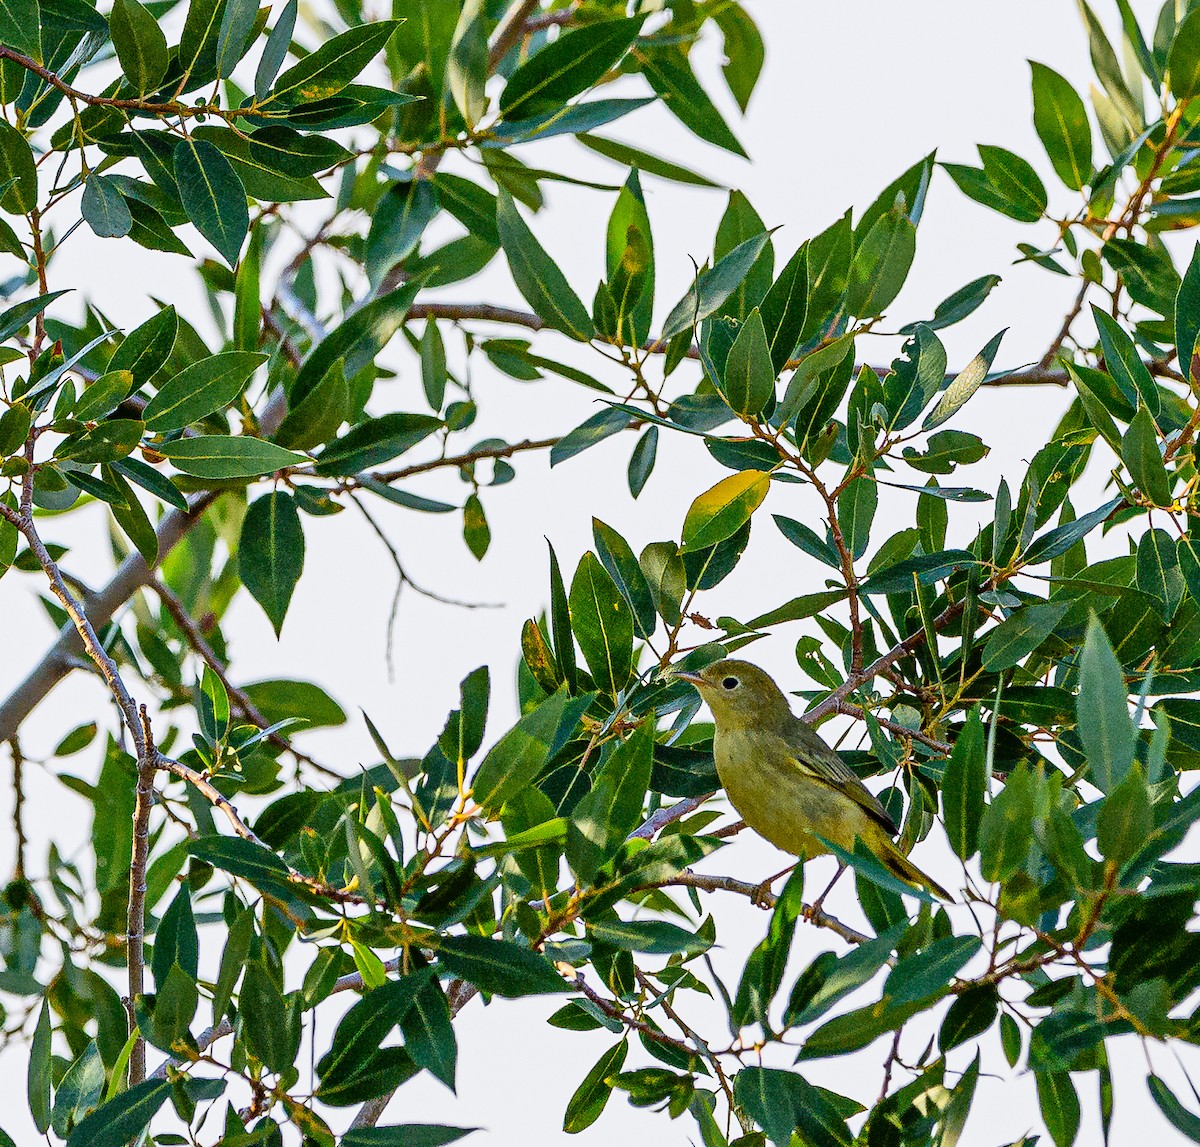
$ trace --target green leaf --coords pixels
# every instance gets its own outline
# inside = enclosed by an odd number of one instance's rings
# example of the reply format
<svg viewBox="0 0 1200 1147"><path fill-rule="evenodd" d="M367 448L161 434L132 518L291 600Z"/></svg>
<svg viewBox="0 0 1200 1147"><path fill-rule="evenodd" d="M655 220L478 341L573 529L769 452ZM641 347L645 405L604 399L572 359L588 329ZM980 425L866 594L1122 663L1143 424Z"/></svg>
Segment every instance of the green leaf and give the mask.
<svg viewBox="0 0 1200 1147"><path fill-rule="evenodd" d="M1065 78L1051 68L1030 60L1034 107L1034 126L1060 179L1072 190L1079 190L1092 179L1092 131L1083 101Z"/></svg>
<svg viewBox="0 0 1200 1147"><path fill-rule="evenodd" d="M1093 305L1092 312L1100 337L1106 368L1131 406L1136 407L1140 399L1155 417L1159 412L1160 400L1157 385L1153 379L1148 368L1142 360L1131 337L1108 313Z"/></svg>
<svg viewBox="0 0 1200 1147"><path fill-rule="evenodd" d="M463 537L468 548L477 561L482 560L490 546L491 534L482 502L477 494L473 493L467 497L463 507Z"/></svg>
<svg viewBox="0 0 1200 1147"><path fill-rule="evenodd" d="M1121 454L1133 483L1157 506L1170 506L1172 502L1171 480L1165 466L1154 421L1149 411L1142 404L1121 441Z"/></svg>
<svg viewBox="0 0 1200 1147"><path fill-rule="evenodd" d="M629 487L632 497L637 498L645 487L655 465L657 449L658 427L651 424L637 442L631 454L627 474Z"/></svg>
<svg viewBox="0 0 1200 1147"><path fill-rule="evenodd" d="M381 1067L391 1067L393 1076L396 1068L387 1060L380 1061L381 1045L391 1031L401 1023L414 1003L419 992L430 979L428 971L424 970L385 983L369 991L348 1010L338 1024L330 1049L317 1063L317 1072L322 1082L316 1093L323 1100L340 1106L359 1101L340 1093L361 1078L370 1076ZM386 1079L381 1079L376 1086L366 1089L382 1095L389 1089Z"/></svg>
<svg viewBox="0 0 1200 1147"><path fill-rule="evenodd" d="M327 445L317 457L316 472L323 475L349 475L392 460L419 443L444 425L442 420L432 415L401 412L393 412L380 417L367 419Z"/></svg>
<svg viewBox="0 0 1200 1147"><path fill-rule="evenodd" d="M51 1050L52 1032L48 1002L43 1000L30 1048L27 1070L27 1094L30 1116L39 1133L45 1134L50 1124L51 1112Z"/></svg>
<svg viewBox="0 0 1200 1147"><path fill-rule="evenodd" d="M986 808L980 826L981 871L985 880L1004 882L1021 868L1029 855L1031 843L1031 826L1035 813L1034 785L1028 766L1023 762L1008 775L1004 788Z"/></svg>
<svg viewBox="0 0 1200 1147"><path fill-rule="evenodd" d="M396 266L414 252L427 227L439 212L439 204L432 184L424 179L394 182L375 205L367 238L365 266L370 283L376 288Z"/></svg>
<svg viewBox="0 0 1200 1147"><path fill-rule="evenodd" d="M212 835L199 837L189 841L186 846L187 853L234 876L242 877L261 890L274 894L288 887L291 879L289 869L279 856L262 846L238 837Z"/></svg>
<svg viewBox="0 0 1200 1147"><path fill-rule="evenodd" d="M1002 330L990 340L985 346L952 381L937 404L921 424L923 429L930 430L948 420L965 404L984 382L1006 330Z"/></svg>
<svg viewBox="0 0 1200 1147"><path fill-rule="evenodd" d="M979 277L946 297L935 309L933 318L926 320L924 324L908 324L900 328L900 333L907 334L914 333L918 325L924 325L933 330L939 330L958 323L974 312L986 299L990 293L1002 280L998 275L992 274Z"/></svg>
<svg viewBox="0 0 1200 1147"><path fill-rule="evenodd" d="M609 696L615 696L628 682L632 672L633 622L629 605L597 557L588 551L580 561L571 585L569 600L571 627L598 687Z"/></svg>
<svg viewBox="0 0 1200 1147"><path fill-rule="evenodd" d="M449 1008L444 992L436 979L429 978L418 990L409 1008L403 1015L400 1022L406 1049L418 1066L426 1069L454 1092L457 1057L457 1045Z"/></svg>
<svg viewBox="0 0 1200 1147"><path fill-rule="evenodd" d="M285 491L276 490L261 497L251 504L244 516L238 550L238 572L243 584L263 609L278 635L304 564L305 544L303 530L293 497Z"/></svg>
<svg viewBox="0 0 1200 1147"><path fill-rule="evenodd" d="M275 434L274 441L285 448L297 450L310 450L332 439L349 415L351 402L350 390L346 380L342 363L336 362L320 381L292 405Z"/></svg>
<svg viewBox="0 0 1200 1147"><path fill-rule="evenodd" d="M566 856L572 870L582 882L591 883L600 867L613 856L641 821L644 801L652 774L654 741L650 722L643 722L632 734L617 746L594 778L592 787L574 807L567 829Z"/></svg>
<svg viewBox="0 0 1200 1147"><path fill-rule="evenodd" d="M968 988L956 996L946 1014L939 1030L938 1043L940 1050L944 1053L977 1037L989 1029L997 1017L999 996L995 985L981 985Z"/></svg>
<svg viewBox="0 0 1200 1147"><path fill-rule="evenodd" d="M497 221L500 239L518 290L542 320L549 326L579 341L586 342L591 339L594 329L589 312L570 286L559 267L538 242L520 215L509 193L502 189L498 197Z"/></svg>
<svg viewBox="0 0 1200 1147"><path fill-rule="evenodd" d="M728 352L719 390L732 410L746 418L757 418L774 395L776 373L762 317L756 307L739 329L738 334Z"/></svg>
<svg viewBox="0 0 1200 1147"><path fill-rule="evenodd" d="M564 1115L563 1130L568 1133L577 1133L592 1125L599 1117L607 1103L612 1091L612 1084L608 1081L622 1069L628 1050L627 1040L623 1038L618 1044L604 1053L589 1071L568 1102Z"/></svg>
<svg viewBox="0 0 1200 1147"><path fill-rule="evenodd" d="M840 493L837 501L839 522L848 548L854 559L862 558L870 542L870 532L878 502L878 484L869 477L861 476L852 480Z"/></svg>
<svg viewBox="0 0 1200 1147"><path fill-rule="evenodd" d="M893 360L890 373L883 381L884 404L890 416L886 424L890 430L904 429L916 419L944 383L947 358L945 348L930 326L919 323L903 348L904 357Z"/></svg>
<svg viewBox="0 0 1200 1147"><path fill-rule="evenodd" d="M258 15L258 0L228 0L223 12L215 46L215 52L217 73L220 78L227 79L248 50Z"/></svg>
<svg viewBox="0 0 1200 1147"><path fill-rule="evenodd" d="M776 1147L790 1147L795 1132L799 1131L802 1142L820 1144L824 1147L851 1147L856 1140L847 1127L845 1117L827 1097L828 1093L811 1084L796 1072L758 1067L747 1067L739 1071L734 1081L734 1099L763 1129Z"/></svg>
<svg viewBox="0 0 1200 1147"><path fill-rule="evenodd" d="M798 248L766 294L760 307L774 374L778 374L784 367L798 343L805 323L808 305L808 244L804 243Z"/></svg>
<svg viewBox="0 0 1200 1147"><path fill-rule="evenodd" d="M6 121L0 121L0 187L6 188L0 196L0 206L10 213L27 214L37 206L37 174L34 157L30 145L23 134ZM17 307L30 307L39 300L31 300ZM1 342L15 332L10 331L0 336ZM31 313L39 313L46 303ZM4 314L18 311L16 306ZM48 303L51 296L42 296Z"/></svg>
<svg viewBox="0 0 1200 1147"><path fill-rule="evenodd" d="M571 986L554 970L553 965L542 955L509 941L470 935L441 937L437 948L438 962L454 975L489 993L509 998L569 991Z"/></svg>
<svg viewBox="0 0 1200 1147"><path fill-rule="evenodd" d="M990 671L1000 671L1014 666L1044 642L1066 614L1070 606L1069 602L1049 602L1023 606L989 633L983 654L983 667Z"/></svg>
<svg viewBox="0 0 1200 1147"><path fill-rule="evenodd" d="M1080 1120L1080 1105L1070 1074L1066 1072L1035 1071L1035 1080L1042 1117L1056 1147L1071 1147L1078 1133Z"/></svg>
<svg viewBox="0 0 1200 1147"><path fill-rule="evenodd" d="M792 990L784 1017L784 1023L791 1027L807 1024L821 1017L840 1000L872 979L887 963L900 938L909 927L906 919L873 939L865 942L837 958L830 952L819 955L799 977Z"/></svg>
<svg viewBox="0 0 1200 1147"><path fill-rule="evenodd" d="M109 21L113 44L124 75L138 95L154 91L165 76L168 64L168 50L165 36L156 19L138 0L115 0Z"/></svg>
<svg viewBox="0 0 1200 1147"><path fill-rule="evenodd" d="M906 214L898 209L894 209L877 219L853 255L847 284L845 306L849 312L864 319L881 314L897 296L905 281L915 256L916 242L916 228Z"/></svg>
<svg viewBox="0 0 1200 1147"><path fill-rule="evenodd" d="M487 9L483 0L465 0L452 36L446 67L446 85L469 130L486 114L488 103L485 86L489 70Z"/></svg>
<svg viewBox="0 0 1200 1147"><path fill-rule="evenodd" d="M178 320L174 306L167 306L128 334L116 349L108 365L109 373L124 369L132 373L134 384L139 387L148 382L167 361L171 353L177 336Z"/></svg>
<svg viewBox="0 0 1200 1147"><path fill-rule="evenodd" d="M216 146L207 140L185 139L177 144L174 153L174 170L184 208L190 220L204 237L213 245L231 267L235 265L249 228L249 216L245 189L230 163ZM123 0L135 4L137 0Z"/></svg>
<svg viewBox="0 0 1200 1147"><path fill-rule="evenodd" d="M988 787L988 771L984 730L978 705L972 709L957 736L950 760L947 764L942 787L943 813L947 835L955 854L965 861L977 852L979 829Z"/></svg>
<svg viewBox="0 0 1200 1147"><path fill-rule="evenodd" d="M626 167L635 168L642 174L649 174L680 183L709 188L722 188L720 184L688 169L632 146L615 140L584 133L576 137L578 143Z"/></svg>
<svg viewBox="0 0 1200 1147"><path fill-rule="evenodd" d="M750 470L733 474L718 483L693 501L686 515L683 530L683 551L703 549L714 545L730 536L746 523L765 498L770 486L770 476L762 472Z"/></svg>
<svg viewBox="0 0 1200 1147"><path fill-rule="evenodd" d="M764 232L745 240L715 262L713 267L698 274L691 288L669 314L660 336L660 341L665 342L716 312L741 284L757 261L770 239L770 232Z"/></svg>
<svg viewBox="0 0 1200 1147"><path fill-rule="evenodd" d="M911 896L928 903L935 903L933 895L923 887L915 887L893 874L867 847L860 838L856 837L854 851L849 851L818 835L819 840L839 859L861 876L880 889Z"/></svg>
<svg viewBox="0 0 1200 1147"><path fill-rule="evenodd" d="M133 223L130 209L116 185L110 178L93 172L86 181L81 202L81 210L84 218L98 237L123 237L129 233Z"/></svg>
<svg viewBox="0 0 1200 1147"><path fill-rule="evenodd" d="M497 741L481 763L472 785L472 797L482 807L489 810L498 810L510 796L534 780L545 763L568 700L568 694L564 691L553 695L524 716Z"/></svg>
<svg viewBox="0 0 1200 1147"><path fill-rule="evenodd" d="M67 1070L55 1092L52 1124L55 1134L62 1138L66 1138L71 1128L89 1114L100 1102L104 1092L105 1076L105 1065L95 1040L91 1040Z"/></svg>
<svg viewBox="0 0 1200 1147"><path fill-rule="evenodd" d="M803 901L804 879L803 865L797 865L789 876L774 909L767 934L753 951L743 970L731 1014L732 1024L739 1029L749 1023L757 1023L767 1030L769 1025L769 1014L773 999L780 986L787 963L796 926L804 907Z"/></svg>
<svg viewBox="0 0 1200 1147"><path fill-rule="evenodd" d="M712 943L677 925L666 921L652 920L626 921L610 919L592 921L588 925L588 932L594 939L621 950L639 952L655 955L672 955L678 953L696 953L706 950Z"/></svg>
<svg viewBox="0 0 1200 1147"><path fill-rule="evenodd" d="M112 412L130 393L134 387L134 381L132 373L126 370L109 371L89 384L74 406L72 417L81 421L92 421L101 419Z"/></svg>
<svg viewBox="0 0 1200 1147"><path fill-rule="evenodd" d="M1128 692L1123 672L1101 623L1094 615L1089 622L1080 662L1079 691L1077 702L1078 728L1091 780L1105 794L1113 792L1125 777L1133 760L1136 734L1128 709Z"/></svg>
<svg viewBox="0 0 1200 1147"><path fill-rule="evenodd" d="M1021 564L1026 565L1044 562L1064 553L1094 528L1106 520L1118 506L1123 504L1123 498L1115 498L1080 518L1057 526L1032 541L1026 551L1021 556Z"/></svg>
<svg viewBox="0 0 1200 1147"><path fill-rule="evenodd" d="M556 442L550 451L550 464L552 468L604 440L628 428L633 420L627 412L617 408L606 406L570 431Z"/></svg>
<svg viewBox="0 0 1200 1147"><path fill-rule="evenodd" d="M383 20L358 25L328 40L278 77L271 93L261 102L266 103L281 99L289 104L300 105L326 99L335 95L357 78L369 62L386 44L399 25L399 21Z"/></svg>
<svg viewBox="0 0 1200 1147"><path fill-rule="evenodd" d="M1188 378L1193 377L1192 364L1197 340L1200 336L1200 244L1196 244L1188 267L1177 293L1174 314L1174 329L1180 367Z"/></svg>
<svg viewBox="0 0 1200 1147"><path fill-rule="evenodd" d="M774 521L787 540L807 554L833 569L840 570L841 563L837 550L806 524L782 515L772 515Z"/></svg>
<svg viewBox="0 0 1200 1147"><path fill-rule="evenodd" d="M649 638L653 633L657 624L654 602L644 575L628 542L615 530L598 519L593 517L593 535L599 559L630 606L635 631L640 638Z"/></svg>
<svg viewBox="0 0 1200 1147"><path fill-rule="evenodd" d="M148 430L160 432L180 429L233 402L241 392L248 380L268 356L260 353L228 352L209 357L186 367L162 386L147 406L143 414Z"/></svg>
<svg viewBox="0 0 1200 1147"><path fill-rule="evenodd" d="M310 460L304 455L285 450L270 442L246 436L200 435L159 444L156 449L170 460L179 470L200 478L223 479L255 477L292 466L305 464Z"/></svg>
<svg viewBox="0 0 1200 1147"><path fill-rule="evenodd" d="M1162 1079L1151 1073L1147 1078L1147 1086L1155 1102L1164 1116L1176 1130L1194 1142L1200 1143L1200 1117L1189 1110L1181 1103Z"/></svg>
<svg viewBox="0 0 1200 1147"><path fill-rule="evenodd" d="M1189 99L1200 93L1200 20L1193 11L1183 20L1175 31L1167 61L1167 84L1172 94L1180 101Z"/></svg>
<svg viewBox="0 0 1200 1147"><path fill-rule="evenodd" d="M42 15L38 0L5 0L0 5L0 42L13 48L40 63L44 62L41 37Z"/></svg>
<svg viewBox="0 0 1200 1147"><path fill-rule="evenodd" d="M334 364L340 361L347 379L353 378L364 366L373 361L403 323L417 294L424 284L422 279L411 279L402 286L384 296L372 300L356 310L311 350L300 367L288 396L290 409L294 409L326 375Z"/></svg>
<svg viewBox="0 0 1200 1147"><path fill-rule="evenodd" d="M1151 835L1154 825L1145 775L1139 762L1134 761L1123 779L1105 798L1096 819L1097 844L1103 857L1119 866L1136 854Z"/></svg>
<svg viewBox="0 0 1200 1147"><path fill-rule="evenodd" d="M180 888L161 920L155 935L152 970L156 986L161 990L171 967L177 964L194 979L198 974L199 942L191 905L190 889L185 885Z"/></svg>
<svg viewBox="0 0 1200 1147"><path fill-rule="evenodd" d="M684 126L706 141L742 157L746 157L746 153L692 71L688 56L676 45L645 52L640 57L641 71L668 110L677 117Z"/></svg>
<svg viewBox="0 0 1200 1147"><path fill-rule="evenodd" d="M151 1078L143 1081L110 1099L75 1127L67 1139L67 1147L123 1147L147 1128L151 1120L171 1094L173 1085L169 1080Z"/></svg>
<svg viewBox="0 0 1200 1147"><path fill-rule="evenodd" d="M256 100L261 102L266 98L290 48L298 11L298 0L287 0L276 21L267 39L255 76L254 91Z"/></svg>
<svg viewBox="0 0 1200 1147"><path fill-rule="evenodd" d="M500 111L507 120L518 120L560 110L570 99L594 85L617 64L635 38L645 20L643 16L631 19L603 20L566 32L528 58L513 71L500 97Z"/></svg>
<svg viewBox="0 0 1200 1147"><path fill-rule="evenodd" d="M443 406L447 379L447 368L445 347L436 321L430 317L426 322L421 339L420 352L423 388L428 402L434 413L440 412Z"/></svg>
<svg viewBox="0 0 1200 1147"><path fill-rule="evenodd" d="M924 999L943 988L981 949L983 943L978 936L946 936L930 944L919 952L902 958L890 971L884 985L884 995L890 997L893 1003L902 1004Z"/></svg>
<svg viewBox="0 0 1200 1147"><path fill-rule="evenodd" d="M440 1147L455 1142L478 1129L426 1124L404 1124L378 1127L352 1128L341 1135L339 1142L342 1147Z"/></svg>

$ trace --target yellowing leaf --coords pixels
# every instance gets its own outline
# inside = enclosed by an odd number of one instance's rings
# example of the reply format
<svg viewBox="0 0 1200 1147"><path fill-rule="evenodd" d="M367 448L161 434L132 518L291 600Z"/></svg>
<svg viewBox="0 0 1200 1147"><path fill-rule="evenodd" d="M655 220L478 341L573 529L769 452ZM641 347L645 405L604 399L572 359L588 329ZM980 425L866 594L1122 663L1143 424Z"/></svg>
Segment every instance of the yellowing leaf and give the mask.
<svg viewBox="0 0 1200 1147"><path fill-rule="evenodd" d="M683 529L683 551L696 550L714 545L728 537L747 521L765 498L770 484L770 474L759 471L742 471L724 479L694 500L687 513Z"/></svg>

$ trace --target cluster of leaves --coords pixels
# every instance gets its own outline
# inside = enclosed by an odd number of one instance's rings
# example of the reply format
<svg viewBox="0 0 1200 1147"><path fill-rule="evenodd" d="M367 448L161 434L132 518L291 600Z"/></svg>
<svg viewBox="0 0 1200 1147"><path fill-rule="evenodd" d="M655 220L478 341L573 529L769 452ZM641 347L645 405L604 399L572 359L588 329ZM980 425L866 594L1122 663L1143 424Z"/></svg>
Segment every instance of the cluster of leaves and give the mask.
<svg viewBox="0 0 1200 1147"><path fill-rule="evenodd" d="M1128 75L1087 4L1098 125L1113 162L1097 169L1084 104L1056 72L1034 64L1034 121L1055 172L1083 205L1059 220L1033 167L1003 148L980 148L981 168L943 165L963 192L1013 218L1057 227L1050 247L1021 246L1021 261L1080 278L1079 300L1039 367L1008 379L991 371L1002 335L952 373L938 332L977 311L999 278L988 275L950 293L885 366L862 360L907 279L936 162L925 159L777 264L773 238L744 195L731 193L709 260L669 311L655 296L655 251L641 180L710 181L595 130L656 99L709 144L740 154L740 144L691 68L688 48L710 23L724 38L729 89L744 109L762 62L762 41L739 5L677 3L627 16L625 5L396 4L397 24L339 3L342 30L308 53L293 42L298 8L192 0L174 47L157 22L173 5L120 0L110 14L26 0L0 12L0 207L12 220L0 240L37 293L0 314L5 408L0 420L0 565L51 577L53 620L78 631L125 713L124 740L86 724L64 735L54 765L95 810L89 864L50 851L44 881L18 870L6 891L0 987L25 1009L32 1122L73 1146L121 1144L151 1129L154 1142L282 1143L284 1123L307 1142L353 1146L452 1142L463 1128L372 1125L381 1100L422 1070L453 1088L458 1054L453 1017L472 997L572 993L550 1022L558 1030L609 1030L616 1038L564 1105L568 1132L593 1124L613 1094L695 1120L705 1147L741 1143L954 1144L970 1112L979 1076L979 1042L997 1032L1010 1065L1031 1071L1050 1138L1067 1147L1081 1120L1076 1075L1098 1074L1104 1127L1113 1112L1109 1038L1195 1039L1197 866L1170 857L1200 813L1186 776L1200 756L1200 556L1194 443L1200 422L1200 255L1180 277L1158 233L1190 225L1200 99L1200 16L1166 8L1151 46L1121 2ZM729 475L695 497L676 536L635 547L606 522L568 579L551 547L548 610L520 634L519 720L484 752L491 675L476 669L436 743L420 758L397 757L371 725L382 762L347 779L293 746L298 729L346 722L322 687L299 680L233 684L222 625L242 586L280 629L319 519L369 496L418 512L461 512L466 545L481 558L491 539L480 491L513 479L512 455L547 448L554 466L623 431L636 432L627 478L635 498L650 480L661 433L696 436ZM719 929L706 895L756 889L690 868L718 851L711 737L694 690L667 671L701 666L796 621L812 624L795 646L813 722L838 713L862 725L869 747L844 754L862 776L888 778L881 795L910 847L944 824L970 910L938 905L857 852L849 856L868 934L818 911L806 914L841 939L783 987L805 887L797 869L732 991L706 961ZM216 350L170 305L122 336L93 302L80 324L58 317L49 227L75 197L94 233L184 255L188 223L223 257L200 268L225 340ZM527 165L513 150L562 133L626 168L605 230L606 275L587 306L525 220L560 174ZM1069 385L1072 405L1025 470L990 492L944 482L989 453L981 436L948 425L985 383ZM601 411L553 441L456 444L477 418L469 365L477 354L517 381L556 375L599 395ZM43 525L94 501L111 511L134 608L91 634ZM703 598L743 560L769 494L776 528L824 573L825 585L753 618L706 617ZM804 1062L856 1052L887 1036L884 1097L869 1108L806 1080ZM427 291L471 277L502 251L527 310L430 302ZM591 345L613 386L533 350L531 340L483 336L479 323L504 323ZM309 1076L299 1054L306 1019L344 991L358 992ZM383 351L406 340L427 411L392 410ZM457 469L470 491L459 507L409 489L422 473ZM1149 1092L1178 1130L1200 1142L1199 1119L1152 1073ZM287 204L326 198L331 214L297 251ZM684 1015L699 993L722 1001L730 1034L703 1032ZM98 96L74 87L111 46L122 75ZM1108 500L1077 505L1094 455L1112 475ZM56 763L92 746L103 761L94 783ZM156 741L127 698L133 681L152 699ZM594 87L646 82L646 97L594 98ZM285 975L303 938L314 954L298 988ZM448 216L465 232L434 248L426 234ZM1096 556L1102 532L1128 539L1127 554ZM129 971L129 1013L105 972ZM1090 291L1096 336L1075 326ZM201 944L220 934L221 959L201 963ZM436 451L403 469L394 460L423 445ZM145 1076L143 1040L167 1058ZM900 1059L908 1024L925 1049ZM142 986L141 929L154 990ZM336 1109L361 1108L339 1136ZM193 1140L168 1129L168 1103Z"/></svg>

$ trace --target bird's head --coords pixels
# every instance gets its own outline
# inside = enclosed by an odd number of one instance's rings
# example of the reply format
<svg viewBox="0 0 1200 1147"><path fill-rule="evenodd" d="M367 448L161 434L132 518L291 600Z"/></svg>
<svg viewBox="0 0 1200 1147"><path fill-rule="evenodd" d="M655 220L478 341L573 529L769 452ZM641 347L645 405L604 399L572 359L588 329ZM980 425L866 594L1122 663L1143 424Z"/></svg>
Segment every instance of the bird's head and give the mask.
<svg viewBox="0 0 1200 1147"><path fill-rule="evenodd" d="M756 665L738 659L726 659L714 663L697 672L683 672L676 675L677 679L687 681L695 687L711 710L718 727L726 729L748 727L769 728L789 723L793 716L787 698L768 674Z"/></svg>

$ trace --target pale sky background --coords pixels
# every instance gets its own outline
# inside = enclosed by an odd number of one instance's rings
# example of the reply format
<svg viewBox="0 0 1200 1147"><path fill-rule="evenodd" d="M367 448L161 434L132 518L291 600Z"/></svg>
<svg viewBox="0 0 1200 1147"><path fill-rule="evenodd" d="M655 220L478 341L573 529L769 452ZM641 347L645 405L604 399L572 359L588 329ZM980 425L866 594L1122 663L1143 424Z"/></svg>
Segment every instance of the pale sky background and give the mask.
<svg viewBox="0 0 1200 1147"><path fill-rule="evenodd" d="M1085 93L1092 79L1084 32L1069 0L966 4L952 0L851 0L838 4L751 0L767 45L767 66L744 121L720 84L710 85L754 162L748 164L700 143L658 107L647 109L603 132L691 166L745 192L775 235L776 266L851 205L861 210L893 178L935 147L942 160L975 164L975 142L1004 145L1034 163L1051 193L1051 210L1072 210L1076 198L1058 185L1032 126L1028 57L1051 64ZM493 671L490 741L512 723L520 624L547 604L546 533L569 573L590 542L593 513L620 529L635 548L678 535L690 499L725 474L693 439L662 434L657 469L640 501L631 500L623 476L633 437L619 436L550 472L545 457L517 458L518 480L483 496L494 538L486 559L477 565L460 540L457 517L420 515L383 504L377 510L413 577L453 597L503 603L503 609L463 611L405 594L396 631L397 681L386 678L384 634L394 580L387 556L353 510L334 518L306 519L308 561L280 641L250 597L241 594L226 623L236 681L295 675L320 680L351 714L364 707L398 753L421 755L440 730L463 675L486 661ZM574 1087L613 1039L608 1033L568 1033L544 1026L556 1001L471 1003L459 1018L458 1097L424 1073L401 1088L385 1121L443 1122L488 1128L467 1142L508 1147L560 1143L563 1108ZM1050 242L1048 228L1013 223L969 201L938 171L930 191L912 275L892 310L890 328L928 316L942 298L979 275L996 272L1005 279L973 317L943 333L952 368L962 366L1000 327L1011 327L995 365L1014 367L1041 357L1078 284L1029 266L1011 267L1017 241ZM187 261L96 238L82 228L52 270L52 288L71 284L128 328L149 316L153 293L202 324L207 312ZM746 617L822 585L823 572L774 532L769 511L813 520L817 509L803 487L775 487L740 569L700 602L702 613ZM1068 399L1058 390L984 390L953 425L979 431L994 451L961 481L991 491L1044 441ZM692 264L708 256L725 195L643 177L656 246L659 320L689 284ZM588 393L556 378L529 385L491 374L479 359L480 437L560 434L593 412ZM603 230L613 195L549 183L547 209L530 222L543 244L562 261L578 294L588 301L603 270ZM1032 1076L1012 1074L992 1040L963 1144L998 1147L1040 1127ZM17 683L53 635L32 597L39 580L11 573L0 584L0 614L7 621L0 694ZM33 872L40 872L49 830L68 853L87 839L90 808L36 766L27 771ZM1160 1116L1143 1086L1147 1065L1136 1041L1117 1043L1114 1143L1183 1141ZM29 757L47 754L65 730L88 719L116 724L99 684L76 673L27 723L22 742ZM699 1141L693 1121L636 1111L617 1093L597 1124L574 1140L582 1146L624 1139L673 1147ZM714 895L705 902L720 921L715 963L730 986L769 919L738 897ZM107 559L103 513L94 508L44 529L49 540L72 541L78 552L67 568L97 582ZM807 1078L872 1102L880 1087L883 1042L859 1054L805 1068ZM308 751L348 773L376 758L361 720L301 739ZM616 184L623 170L569 143L550 141L522 153L533 164ZM756 880L783 866L782 854L744 833L702 868ZM793 642L815 625L784 626L752 652L789 689L812 687L794 665ZM24 1057L9 1053L0 1061L13 1102L0 1104L0 1123L22 1146L39 1142L24 1114ZM522 305L499 258L483 275L430 297ZM378 389L373 409L425 409L412 358L393 348L401 378ZM843 947L830 933L800 925L785 985L822 949ZM939 827L914 857L940 879L955 880L955 864ZM585 364L602 376L603 361L552 333L535 339L537 352ZM1076 1076L1085 1112L1078 1144L1099 1143L1095 1073ZM719 1043L725 1028L720 1010L684 996L679 1010ZM967 537L992 505L951 505L951 534ZM454 475L437 475L412 490L455 499L465 492ZM1154 1047L1153 1069L1188 1095L1172 1051ZM828 905L852 925L862 918L848 881ZM918 1023L906 1030L902 1053L915 1060L934 1029ZM895 341L863 339L859 359L889 361ZM698 66L713 75L719 48L710 42L697 49ZM99 764L92 750L70 762L71 770L90 776ZM340 1004L316 1034L318 1054L327 1047ZM1145 27L1152 28L1158 4L1133 3ZM1099 459L1090 468L1097 503L1106 468ZM965 1067L974 1050L959 1049L949 1057L955 1073ZM822 887L830 865L813 863L810 888ZM636 1046L625 1067L652 1063ZM1116 6L1100 0L1098 13L1112 24Z"/></svg>

